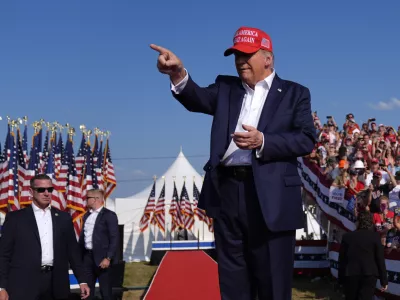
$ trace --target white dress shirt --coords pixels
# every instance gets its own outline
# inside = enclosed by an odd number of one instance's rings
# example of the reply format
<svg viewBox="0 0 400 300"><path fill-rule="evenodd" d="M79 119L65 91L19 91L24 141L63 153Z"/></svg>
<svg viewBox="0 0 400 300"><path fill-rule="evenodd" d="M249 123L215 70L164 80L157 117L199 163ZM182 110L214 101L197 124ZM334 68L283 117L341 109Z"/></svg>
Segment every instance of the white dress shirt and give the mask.
<svg viewBox="0 0 400 300"><path fill-rule="evenodd" d="M246 132L241 125L248 125L257 128L262 110L275 76L275 69L273 72L263 80L258 82L255 86L254 90L249 87L246 83L242 82L242 84L246 92L243 101L235 132ZM251 156L252 150L247 150L239 149L232 139L230 144L221 161L225 166L251 165ZM174 93L178 94L183 91L184 87L185 87L189 77L187 70L186 71L186 75L184 79L175 86L171 81L171 89ZM263 140L261 148L256 150L256 156L260 158L264 147L264 136L262 132Z"/></svg>
<svg viewBox="0 0 400 300"><path fill-rule="evenodd" d="M90 214L86 220L84 227L84 236L85 248L89 250L93 250L93 244L92 240L95 223L98 216L103 207L102 205L101 207L96 210L90 210Z"/></svg>
<svg viewBox="0 0 400 300"><path fill-rule="evenodd" d="M32 202L32 207L38 228L41 246L42 254L42 265L48 265L52 266L54 257L53 240L53 230L51 212L51 206L46 207L44 210L38 207Z"/></svg>

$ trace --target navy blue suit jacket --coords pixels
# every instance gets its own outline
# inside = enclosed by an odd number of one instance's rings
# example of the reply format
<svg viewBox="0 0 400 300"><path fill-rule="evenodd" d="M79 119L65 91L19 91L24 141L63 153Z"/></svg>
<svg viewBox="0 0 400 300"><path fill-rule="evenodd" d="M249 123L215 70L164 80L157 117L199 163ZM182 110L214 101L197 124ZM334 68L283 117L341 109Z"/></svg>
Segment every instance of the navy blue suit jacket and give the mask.
<svg viewBox="0 0 400 300"><path fill-rule="evenodd" d="M298 174L297 165L297 157L308 155L314 147L316 140L316 131L314 126L311 112L310 93L307 88L297 83L280 79L276 74L273 81L262 111L257 129L263 133L265 141L261 158L256 158L255 149L252 158L252 166L257 193L265 221L269 229L273 231L293 230L303 227L303 216L301 194L301 180ZM215 82L207 87L199 87L190 77L183 91L178 94L172 93L175 98L189 111L208 114L213 116L210 147L210 159L204 167L205 176L198 207L205 209L208 215L213 218L217 217L220 210L219 182L220 173L217 168L232 139L231 134L235 131L245 92L242 82L239 77L219 75Z"/></svg>
<svg viewBox="0 0 400 300"><path fill-rule="evenodd" d="M93 245L93 249L94 260L97 266L99 265L104 258L108 257L112 259L112 263L117 263L116 258L119 239L118 219L116 214L112 211L104 207L103 207L96 219L95 225L92 238ZM89 210L84 216L83 219L84 224L81 231L79 242L83 251L85 250L84 229L85 223L90 214Z"/></svg>
<svg viewBox="0 0 400 300"><path fill-rule="evenodd" d="M8 292L11 299L34 299L40 292L40 273L42 253L39 231L32 206L13 212L8 213L2 229L2 235L0 241L0 287L5 288ZM68 271L70 265L79 283L87 282L82 261L81 253L76 238L71 217L68 213L64 212L52 207L51 210L53 233L53 250L54 254L53 267L53 292L55 297L59 299L67 299L70 292L69 276Z"/></svg>

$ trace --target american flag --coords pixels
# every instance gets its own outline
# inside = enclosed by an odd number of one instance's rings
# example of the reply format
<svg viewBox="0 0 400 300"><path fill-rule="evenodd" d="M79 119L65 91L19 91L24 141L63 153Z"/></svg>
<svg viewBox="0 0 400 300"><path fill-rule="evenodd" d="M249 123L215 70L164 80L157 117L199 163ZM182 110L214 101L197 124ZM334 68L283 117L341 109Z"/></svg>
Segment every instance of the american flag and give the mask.
<svg viewBox="0 0 400 300"><path fill-rule="evenodd" d="M2 150L1 143L0 144L0 163L2 163L6 160L4 154Z"/></svg>
<svg viewBox="0 0 400 300"><path fill-rule="evenodd" d="M82 191L82 197L86 203L87 190L96 189L98 188L98 180L96 171L94 167L92 154L89 148L89 152L88 150L86 150L85 161L85 167L83 168L82 175L83 180ZM89 147L89 145L85 146Z"/></svg>
<svg viewBox="0 0 400 300"><path fill-rule="evenodd" d="M49 156L49 152L50 148L49 143L49 131L47 128L44 143L43 145L42 158L43 163L46 163L46 161ZM45 167L44 165L43 170Z"/></svg>
<svg viewBox="0 0 400 300"><path fill-rule="evenodd" d="M10 124L8 124L8 128L6 137L4 145L4 156L8 161L10 158L10 150L9 152L11 133L11 128Z"/></svg>
<svg viewBox="0 0 400 300"><path fill-rule="evenodd" d="M198 202L200 198L200 193L194 181L193 182L193 202L194 212L200 221L205 221L205 220L207 217L205 211L199 208L198 207Z"/></svg>
<svg viewBox="0 0 400 300"><path fill-rule="evenodd" d="M153 213L151 220L151 224L153 225L157 224L157 225L163 233L164 231L165 233L165 182L164 180L164 184L159 196L158 200Z"/></svg>
<svg viewBox="0 0 400 300"><path fill-rule="evenodd" d="M213 219L208 217L207 218L208 228L210 232L214 232L214 230Z"/></svg>
<svg viewBox="0 0 400 300"><path fill-rule="evenodd" d="M154 211L155 205L155 189L156 183L154 182L145 208L142 216L139 223L140 230L141 232L145 231L148 227L149 222L151 213Z"/></svg>
<svg viewBox="0 0 400 300"><path fill-rule="evenodd" d="M46 169L45 173L52 178L52 184L53 182L54 189L52 193L52 206L53 206L60 210L64 211L67 209L67 205L64 193L65 187L64 182L61 180L59 181L55 171L55 159L54 159L56 148L55 144L55 140L51 141L51 146L46 163Z"/></svg>
<svg viewBox="0 0 400 300"><path fill-rule="evenodd" d="M97 166L97 162L99 155L99 149L98 134L95 134L95 139L94 144L92 149L92 153L93 161L94 165Z"/></svg>
<svg viewBox="0 0 400 300"><path fill-rule="evenodd" d="M172 223L171 231L173 231L179 227L180 227L184 228L184 224L183 217L181 214L181 210L179 204L179 199L178 192L177 190L175 180L174 183L174 187L173 194L170 206L169 213L171 215Z"/></svg>
<svg viewBox="0 0 400 300"><path fill-rule="evenodd" d="M35 136L37 139L37 147L38 161L37 159L38 167L37 172L39 173L43 173L43 169L42 166L44 166L43 161L42 143L42 137L43 131L42 133L42 128L39 128L37 132L36 131Z"/></svg>
<svg viewBox="0 0 400 300"><path fill-rule="evenodd" d="M18 201L21 208L24 206L21 204L21 200L23 200L23 196L22 193L24 190L24 185L26 181L27 178L29 178L29 172L28 172L25 160L23 149L21 136L19 128L17 130L17 137L16 141L17 147L17 158L18 164L17 168L18 176L18 184L19 188L18 197Z"/></svg>
<svg viewBox="0 0 400 300"><path fill-rule="evenodd" d="M102 159L101 148L102 150L102 144L99 146L101 147L99 152L99 147L98 136L96 133L95 137L95 141L93 147L91 157L92 155L93 167L93 171L96 175L97 179L97 188L101 190L104 190L104 181L101 163Z"/></svg>
<svg viewBox="0 0 400 300"><path fill-rule="evenodd" d="M77 173L72 137L75 130L69 130L65 149L62 140L62 132L58 137L55 128L59 125L47 129L45 143L42 143L43 130L41 125L45 124L43 120L32 124L35 129L28 156L28 140L27 123L25 123L23 135L19 127L20 120L8 120L8 124L5 142L2 150L0 144L0 211L4 213L20 209L31 204L30 179L36 174L47 173L52 177L54 189L52 197L52 205L63 210L69 211L72 216L77 237L80 231L80 221L87 208L81 194L91 187L103 187L103 169L107 180L108 197L116 187L116 180L108 140L106 150L102 151L102 143L97 137L92 151L90 147L90 141L85 139L86 132L83 136L84 146L80 148L83 155L89 154L84 162L85 176L91 177L91 184L87 181L82 192L82 182Z"/></svg>
<svg viewBox="0 0 400 300"><path fill-rule="evenodd" d="M15 140L15 136L13 132L11 132L8 144L9 163L8 168L8 198L9 208L12 212L20 209L19 201L19 195L18 172L18 154Z"/></svg>
<svg viewBox="0 0 400 300"><path fill-rule="evenodd" d="M55 173L56 177L59 177L59 172L60 174L63 159L64 153L64 146L62 138L62 134L60 132L59 137L57 144L55 148L54 157L55 169Z"/></svg>
<svg viewBox="0 0 400 300"><path fill-rule="evenodd" d="M87 148L87 144L86 140L85 135L86 134L82 133L82 137L81 142L76 158L75 163L76 163L77 175L80 176L81 176L84 165Z"/></svg>
<svg viewBox="0 0 400 300"><path fill-rule="evenodd" d="M206 223L210 232L213 232L213 223L212 219L207 216L205 211L199 208L198 207L198 202L200 198L200 193L194 181L193 184L193 195L194 211L200 221L202 221Z"/></svg>
<svg viewBox="0 0 400 300"><path fill-rule="evenodd" d="M39 173L39 139L39 135L35 134L33 138L33 139L28 166L25 172L24 180L21 191L20 196L20 205L22 206L26 206L31 204L30 184L30 180L35 174Z"/></svg>
<svg viewBox="0 0 400 300"><path fill-rule="evenodd" d="M78 177L77 170L75 164L75 159L73 151L73 144L72 137L69 138L66 144L65 160L68 167L68 175L67 198L67 207L69 208L71 216L73 221L75 232L77 239L79 239L81 228L82 218L86 210L84 202L82 198L82 191L80 181Z"/></svg>
<svg viewBox="0 0 400 300"><path fill-rule="evenodd" d="M8 162L5 155L4 154L1 150L1 144L0 147L0 211L4 213L8 213Z"/></svg>
<svg viewBox="0 0 400 300"><path fill-rule="evenodd" d="M194 223L194 214L191 205L185 182L184 182L181 193L180 201L181 209L181 213L183 217L185 228L189 230L193 227Z"/></svg>
<svg viewBox="0 0 400 300"><path fill-rule="evenodd" d="M109 144L109 139L107 139L106 145L104 151L104 157L103 172L104 176L105 192L105 198L108 198L113 191L116 187L117 185L115 173L114 168L111 157L111 152Z"/></svg>
<svg viewBox="0 0 400 300"><path fill-rule="evenodd" d="M103 170L103 141L101 138L99 148L97 152L98 152L96 164L96 168L101 168L99 169Z"/></svg>
<svg viewBox="0 0 400 300"><path fill-rule="evenodd" d="M22 142L22 144L23 154L26 168L28 165L29 160L28 157L28 127L26 123L24 126L24 132Z"/></svg>

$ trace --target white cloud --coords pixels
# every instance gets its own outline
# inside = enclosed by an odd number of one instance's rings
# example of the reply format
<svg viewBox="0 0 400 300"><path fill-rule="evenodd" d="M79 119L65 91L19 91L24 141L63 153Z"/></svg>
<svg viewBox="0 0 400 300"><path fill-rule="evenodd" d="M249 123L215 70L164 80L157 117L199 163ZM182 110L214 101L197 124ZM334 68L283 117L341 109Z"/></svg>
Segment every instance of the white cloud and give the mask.
<svg viewBox="0 0 400 300"><path fill-rule="evenodd" d="M396 98L391 98L390 100L385 102L383 101L381 101L376 104L369 104L371 108L375 109L376 110L390 110L398 108L400 108L400 100Z"/></svg>
<svg viewBox="0 0 400 300"><path fill-rule="evenodd" d="M138 169L134 170L131 172L132 175L137 176L143 176L147 174L143 171Z"/></svg>

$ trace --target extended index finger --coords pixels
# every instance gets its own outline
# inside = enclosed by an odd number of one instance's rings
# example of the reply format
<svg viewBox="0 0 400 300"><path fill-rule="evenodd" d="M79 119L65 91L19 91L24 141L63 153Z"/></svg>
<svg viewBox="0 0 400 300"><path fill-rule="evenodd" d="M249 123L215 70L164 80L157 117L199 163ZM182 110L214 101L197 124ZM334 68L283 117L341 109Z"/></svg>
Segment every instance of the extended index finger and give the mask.
<svg viewBox="0 0 400 300"><path fill-rule="evenodd" d="M169 53L171 52L169 50L165 48L154 44L150 44L150 47L154 50L160 53L160 54Z"/></svg>

